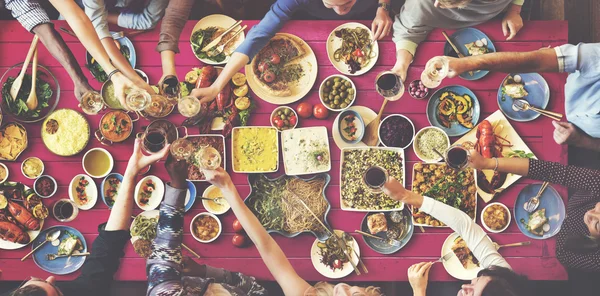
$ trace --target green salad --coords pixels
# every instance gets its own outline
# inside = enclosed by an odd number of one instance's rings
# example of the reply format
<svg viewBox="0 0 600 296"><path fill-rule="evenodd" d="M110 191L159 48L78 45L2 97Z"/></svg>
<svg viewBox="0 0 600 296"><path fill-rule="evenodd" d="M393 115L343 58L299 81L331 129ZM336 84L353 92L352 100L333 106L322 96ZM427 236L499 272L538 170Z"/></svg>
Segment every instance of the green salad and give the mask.
<svg viewBox="0 0 600 296"><path fill-rule="evenodd" d="M207 59L216 62L221 62L225 60L227 56L224 52L220 53L221 54L215 56L209 57L207 53L202 51L202 48L210 43L215 35L215 33L220 29L217 27L209 27L204 29L200 29L194 32L191 37L191 42L193 50L196 56L200 59Z"/></svg>
<svg viewBox="0 0 600 296"><path fill-rule="evenodd" d="M92 74L96 79L97 80L102 83L106 81L108 79L108 75L103 69L99 63L92 57L89 63L86 65ZM121 54L129 61L130 57L130 50L128 46L122 45L120 49Z"/></svg>
<svg viewBox="0 0 600 296"><path fill-rule="evenodd" d="M24 77L21 88L18 93L15 101L10 94L10 90L16 78L17 77L8 77L6 82L2 88L2 97L9 112L15 116L26 118L39 118L43 109L49 106L49 101L53 94L50 84L38 76L36 80L36 93L38 101L38 105L36 109L32 110L28 109L26 102L31 92L32 80L30 75L26 74Z"/></svg>

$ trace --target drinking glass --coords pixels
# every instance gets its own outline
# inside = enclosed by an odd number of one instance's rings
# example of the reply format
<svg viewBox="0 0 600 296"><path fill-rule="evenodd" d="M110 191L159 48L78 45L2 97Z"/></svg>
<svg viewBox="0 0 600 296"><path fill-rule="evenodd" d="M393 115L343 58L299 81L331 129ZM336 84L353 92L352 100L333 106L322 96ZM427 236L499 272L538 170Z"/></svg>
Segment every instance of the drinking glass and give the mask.
<svg viewBox="0 0 600 296"><path fill-rule="evenodd" d="M202 169L208 170L212 170L217 169L220 165L222 160L219 151L213 147L208 145L200 147L202 148L195 154L197 165Z"/></svg>
<svg viewBox="0 0 600 296"><path fill-rule="evenodd" d="M428 88L435 88L439 86L444 78L448 75L449 69L449 61L447 57L443 56L438 56L429 60L426 65L424 70L421 75L421 80L424 86Z"/></svg>
<svg viewBox="0 0 600 296"><path fill-rule="evenodd" d="M104 103L100 93L99 93L95 91L88 91L82 97L80 105L84 113L91 115L95 115L99 113L102 109L104 107Z"/></svg>
<svg viewBox="0 0 600 296"><path fill-rule="evenodd" d="M165 95L167 99L173 103L177 102L180 96L180 84L177 78L177 76L171 75L170 75L166 77L165 78L160 86L160 90L161 94Z"/></svg>
<svg viewBox="0 0 600 296"><path fill-rule="evenodd" d="M192 117L196 115L200 112L201 106L201 105L200 101L196 98L192 96L186 96L178 101L178 107L179 113L185 117Z"/></svg>
<svg viewBox="0 0 600 296"><path fill-rule="evenodd" d="M151 101L150 103L144 110L149 116L157 118L161 118L164 117L166 112L169 112L170 103L169 101L165 96L161 95L151 95Z"/></svg>
<svg viewBox="0 0 600 296"><path fill-rule="evenodd" d="M143 150L149 154L156 153L160 151L168 144L166 131L161 128L155 127L157 128L147 128L144 133L138 133L137 137L142 139L142 146Z"/></svg>
<svg viewBox="0 0 600 296"><path fill-rule="evenodd" d="M181 138L176 140L171 144L170 148L170 152L173 156L176 159L180 161L189 159L195 150L193 144L188 140L184 138Z"/></svg>
<svg viewBox="0 0 600 296"><path fill-rule="evenodd" d="M135 111L139 111L143 110L150 105L152 99L150 94L145 90L138 88L132 88L126 97L126 104L131 110Z"/></svg>
<svg viewBox="0 0 600 296"><path fill-rule="evenodd" d="M55 219L61 222L69 222L74 220L77 216L79 210L74 202L69 199L60 199L55 202L52 208L52 212Z"/></svg>
<svg viewBox="0 0 600 296"><path fill-rule="evenodd" d="M378 93L388 100L395 101L401 98L405 90L404 85L400 77L393 72L389 71L385 71L378 74L376 78L376 89Z"/></svg>
<svg viewBox="0 0 600 296"><path fill-rule="evenodd" d="M468 148L460 144L454 144L448 148L445 152L445 161L448 166L456 170L462 170L468 167L469 160L470 154Z"/></svg>
<svg viewBox="0 0 600 296"><path fill-rule="evenodd" d="M364 172L363 177L363 181L368 188L372 191L378 193L383 191L382 189L384 185L389 179L389 175L386 169L376 165L372 165Z"/></svg>

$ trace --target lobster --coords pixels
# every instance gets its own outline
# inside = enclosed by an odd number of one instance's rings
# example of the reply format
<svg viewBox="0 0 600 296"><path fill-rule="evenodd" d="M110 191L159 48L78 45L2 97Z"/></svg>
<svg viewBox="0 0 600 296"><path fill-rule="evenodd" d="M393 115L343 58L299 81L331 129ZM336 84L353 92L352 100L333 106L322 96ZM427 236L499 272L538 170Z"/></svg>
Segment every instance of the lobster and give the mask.
<svg viewBox="0 0 600 296"><path fill-rule="evenodd" d="M24 231L17 225L13 223L6 221L0 221L0 239L1 239L15 243L23 244L27 244L30 242L30 238L28 234Z"/></svg>
<svg viewBox="0 0 600 296"><path fill-rule="evenodd" d="M212 66L209 65L202 68L199 76L195 86L197 88L203 88L211 86L217 77L218 74L216 69Z"/></svg>
<svg viewBox="0 0 600 296"><path fill-rule="evenodd" d="M231 97L232 91L231 87L228 83L218 94L215 99L217 104L218 110L219 112L223 112L225 108L231 107L231 103L232 99Z"/></svg>
<svg viewBox="0 0 600 296"><path fill-rule="evenodd" d="M9 201L8 204L8 209L11 214L19 224L23 226L27 230L39 230L40 224L38 220L24 207L16 203Z"/></svg>
<svg viewBox="0 0 600 296"><path fill-rule="evenodd" d="M502 153L503 147L509 147L513 145L508 140L496 134L494 126L487 120L483 120L478 126L476 133L477 141L475 145L475 150L481 154L485 158L503 157ZM477 179L479 188L485 192L491 194L495 194L498 190L505 182L507 177L507 173L502 173L495 171L490 181L481 170L477 170Z"/></svg>

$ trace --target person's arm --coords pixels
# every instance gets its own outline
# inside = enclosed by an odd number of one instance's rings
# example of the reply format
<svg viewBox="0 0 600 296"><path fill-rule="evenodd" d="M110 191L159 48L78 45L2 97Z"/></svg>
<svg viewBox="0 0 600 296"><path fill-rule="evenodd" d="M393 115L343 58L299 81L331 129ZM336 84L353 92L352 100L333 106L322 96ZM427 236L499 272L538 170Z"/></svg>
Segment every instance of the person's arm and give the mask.
<svg viewBox="0 0 600 296"><path fill-rule="evenodd" d="M514 0L508 8L503 19L502 24L503 35L508 38L505 40L512 40L520 30L523 26L523 21L521 15L520 16L522 6L524 1L522 0Z"/></svg>
<svg viewBox="0 0 600 296"><path fill-rule="evenodd" d="M242 43L231 56L229 61L213 84L209 87L201 89L194 89L190 95L197 97L203 103L212 101L216 96L229 82L235 73L236 73L252 60L252 59L269 41L283 26L292 17L294 12L302 5L308 2L308 0L277 0L270 9L262 20L250 30Z"/></svg>
<svg viewBox="0 0 600 296"><path fill-rule="evenodd" d="M180 36L194 4L194 0L171 0L166 8L165 15L161 24L159 40L156 49L160 54L163 74L160 81L163 81L164 77L171 75L177 76L175 65L175 54L179 53L178 43Z"/></svg>
<svg viewBox="0 0 600 296"><path fill-rule="evenodd" d="M498 252L495 248L491 240L480 226L464 212L431 198L422 196L411 191L406 190L396 179L390 178L383 188L384 192L394 199L417 208L422 211L432 216L448 226L462 237L473 254L480 262L482 267L498 266L512 268Z"/></svg>
<svg viewBox="0 0 600 296"><path fill-rule="evenodd" d="M549 48L545 48L539 50L527 52L502 52L490 53L483 55L464 57L466 58L457 58L447 57L450 61L450 72L449 77L457 76L465 72L479 70L486 70L490 71L511 73L546 72L559 72L559 64L555 49Z"/></svg>
<svg viewBox="0 0 600 296"><path fill-rule="evenodd" d="M404 81L407 75L407 71L414 57L418 45L425 40L433 28L426 25L424 20L430 17L423 8L417 5L412 8L421 8L419 9L409 11L406 4L401 8L401 12L397 15L395 17L393 25L393 38L396 48L396 62L391 70L401 76Z"/></svg>
<svg viewBox="0 0 600 296"><path fill-rule="evenodd" d="M303 295L311 286L298 275L282 250L270 235L266 231L260 222L243 201L240 197L238 192L232 182L230 177L221 167L213 171L202 170L206 177L211 183L220 188L223 195L230 205L233 212L242 225L246 233L255 245L265 264L286 295Z"/></svg>
<svg viewBox="0 0 600 296"><path fill-rule="evenodd" d="M153 29L157 25L164 13L165 9L169 3L169 0L150 0L142 11L138 13L130 12L122 12L118 14L117 25L122 28L138 30L146 30Z"/></svg>
<svg viewBox="0 0 600 296"><path fill-rule="evenodd" d="M150 94L154 94L154 90L137 74L130 64L128 59L124 56L116 45L114 40L112 36L101 39L101 42L109 57L111 61L122 73L138 87L144 89L150 93Z"/></svg>
<svg viewBox="0 0 600 296"><path fill-rule="evenodd" d="M377 10L376 15L373 21L371 26L371 30L373 34L374 40L379 40L388 35L392 29L393 21L391 17L390 18L390 13L389 9L391 9L391 0L379 0L378 3L383 4L387 4L388 9L385 9L384 7L378 7Z"/></svg>

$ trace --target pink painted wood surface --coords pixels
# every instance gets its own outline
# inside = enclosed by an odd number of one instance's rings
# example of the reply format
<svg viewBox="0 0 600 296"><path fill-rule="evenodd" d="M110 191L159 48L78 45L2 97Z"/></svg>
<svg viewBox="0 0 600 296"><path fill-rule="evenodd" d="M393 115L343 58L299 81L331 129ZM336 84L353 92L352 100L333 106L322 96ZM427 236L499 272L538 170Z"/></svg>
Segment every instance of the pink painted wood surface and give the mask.
<svg viewBox="0 0 600 296"><path fill-rule="evenodd" d="M395 254L384 256L369 249L362 238L356 237L370 273L362 276L351 275L343 281L407 281L406 270L413 263L438 259L443 241L452 232L448 229L428 229L425 234L416 229L413 238L405 248ZM273 280L254 247L238 249L231 244L233 216L231 212L221 216L224 227L223 235L212 244L200 244L189 234L187 225L197 213L205 211L199 201L185 217L184 242L203 257L200 262L250 274L260 279ZM567 43L567 23L556 21L529 21L513 41L505 43L499 22L495 21L477 27L490 37L499 51L526 51ZM533 241L530 246L500 250L516 270L536 280L563 280L567 278L566 272L555 257L555 239ZM39 124L26 125L30 139L29 148L19 157L20 161L30 156L38 156L46 163L46 173L55 177L59 185L58 193L46 203L51 203L59 198L67 196L67 187L72 177L83 172L81 164L82 153L72 157L58 157L48 152L41 142ZM338 72L330 65L325 48L325 41L330 32L341 23L336 21L291 21L281 31L295 34L307 41L315 53L319 66L318 81L303 101L318 104L318 83L328 76ZM331 138L331 127L336 114L332 114L325 120L309 119L300 121L299 127L324 125L329 129L332 160L331 183L325 192L333 207L327 219L336 228L351 232L359 227L364 213L340 211L339 190L339 169L340 151ZM553 128L548 118L541 118L529 123L510 122L540 159L567 163L567 150L552 141ZM0 69L2 73L11 66L22 61L32 38L16 21L1 21L0 26ZM351 78L359 89L356 104L379 110L381 99L374 90L374 78L378 72L391 68L395 61L393 44L390 37L386 37L380 44L380 55L376 66L365 75ZM306 234L290 239L275 234L274 238L281 246L300 275L307 280L326 280L315 271L309 257L313 236ZM491 73L482 80L470 82L457 78L444 80L443 85L461 84L473 90L479 99L483 118L497 110L496 94L505 73ZM154 50L159 33L158 29L131 38L136 48L138 67L148 74L152 83L156 83L161 76L160 55ZM0 280L21 280L30 275L42 277L48 276L30 260L21 263L19 259L31 248L27 247L20 250L0 251ZM39 46L39 63L48 66L60 81L61 97L59 108L71 108L79 110L73 94L73 85L66 72L44 47ZM110 212L100 199L92 210L81 212L75 221L65 224L78 228L90 244L97 235L97 225L107 220ZM441 54L444 40L439 30L435 30L420 47L408 75L408 82L418 78L426 62L430 57ZM425 113L426 101L414 100L407 93L402 100L388 104L386 114L401 113L408 116L419 129L429 125ZM128 243L116 280L146 281L145 262L137 256ZM179 44L181 52L176 58L177 70L180 79L193 67L203 66L192 53L188 40L195 22L191 21L185 27ZM543 77L547 80L551 90L550 110L564 113L564 90L565 74L545 73ZM113 171L123 173L132 148L133 138L108 148L117 162ZM250 125L269 125L269 114L276 107L255 97L258 106L250 121ZM493 240L501 244L528 240L513 221L505 233L490 235ZM522 179L495 199L512 209L517 195L523 187L536 181ZM81 65L85 64L85 49L74 37L61 33ZM248 196L249 190L246 175L230 173L242 197ZM20 162L7 163L12 179L32 186L32 181L24 178L20 172ZM406 152L407 180L406 185L411 186L412 166L419 160L410 147ZM430 279L436 281L454 281L440 265L432 270ZM149 172L167 181L168 175L159 163ZM100 116L86 116L93 130L97 129ZM183 121L183 117L175 113L168 118L178 125ZM136 133L149 123L146 119L134 124ZM78 276L77 272L66 276L57 276L58 280L68 280ZM62 224L52 218L47 218L46 227ZM93 86L99 88L100 84L84 69ZM93 138L86 149L102 146ZM555 186L567 202L566 188ZM195 183L200 193L207 187L207 183ZM478 201L478 221L484 201ZM228 160L231 160L229 139L227 145ZM57 20L56 28L68 25ZM246 21L250 27L258 22ZM193 127L191 133L198 132Z"/></svg>

